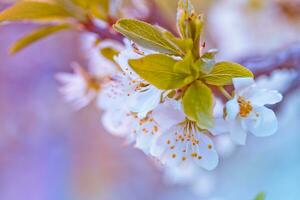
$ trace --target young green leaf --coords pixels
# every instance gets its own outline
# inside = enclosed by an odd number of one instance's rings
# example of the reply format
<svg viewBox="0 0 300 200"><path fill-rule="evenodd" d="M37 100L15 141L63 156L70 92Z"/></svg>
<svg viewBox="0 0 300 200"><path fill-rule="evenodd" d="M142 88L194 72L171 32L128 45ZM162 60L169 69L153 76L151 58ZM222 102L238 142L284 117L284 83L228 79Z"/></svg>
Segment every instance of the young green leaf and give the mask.
<svg viewBox="0 0 300 200"><path fill-rule="evenodd" d="M178 5L177 18L177 26L180 33L182 37L183 38L188 39L186 38L192 39L193 43L193 48L192 52L195 58L199 58L200 57L199 52L199 48L200 38L202 31L204 23L203 16L199 15L196 14L190 0L180 0Z"/></svg>
<svg viewBox="0 0 300 200"><path fill-rule="evenodd" d="M190 77L185 81L191 82L199 78L199 71L195 66L196 63L194 63L193 56L191 52L192 51L188 51L183 60L178 61L174 66L174 71L180 73L188 75Z"/></svg>
<svg viewBox="0 0 300 200"><path fill-rule="evenodd" d="M165 39L166 39L172 43L177 45L181 50L182 52L187 53L191 50L192 50L193 46L193 40L189 38L185 39L175 37L173 34L167 31L164 31L163 34Z"/></svg>
<svg viewBox="0 0 300 200"><path fill-rule="evenodd" d="M145 80L160 89L166 90L171 89L176 89L188 84L192 81L188 75L183 73L177 72L174 71L174 65L178 62L172 58L166 55L162 54L152 54L139 59L133 60L129 60L129 64L135 72Z"/></svg>
<svg viewBox="0 0 300 200"><path fill-rule="evenodd" d="M258 194L257 195L254 200L265 200L266 195L264 194L266 193L262 192Z"/></svg>
<svg viewBox="0 0 300 200"><path fill-rule="evenodd" d="M174 71L176 72L190 75L192 73L191 68L191 67L193 63L193 57L190 51L189 51L183 59L183 60L177 62L174 66Z"/></svg>
<svg viewBox="0 0 300 200"><path fill-rule="evenodd" d="M39 40L57 32L70 28L72 27L68 24L62 24L60 25L53 25L40 28L36 30L31 33L20 39L16 42L14 44L10 49L10 53L14 54L18 52L31 44Z"/></svg>
<svg viewBox="0 0 300 200"><path fill-rule="evenodd" d="M199 127L204 128L211 128L213 125L213 95L211 89L204 84L203 82L199 81L195 81L186 91L184 95L182 100L184 111L188 118L193 121L196 121Z"/></svg>
<svg viewBox="0 0 300 200"><path fill-rule="evenodd" d="M138 20L132 19L121 19L113 26L115 30L119 32L131 40L135 42L139 45L145 48L160 52L160 53L164 53L172 55L181 55L183 54L178 46L170 41L166 39L162 31L157 28L156 27L144 22Z"/></svg>
<svg viewBox="0 0 300 200"><path fill-rule="evenodd" d="M210 73L203 76L202 78L207 84L219 86L229 85L232 84L232 80L233 78L246 77L253 77L253 73L251 71L239 64L230 62L220 62L215 65L213 69Z"/></svg>
<svg viewBox="0 0 300 200"><path fill-rule="evenodd" d="M30 20L41 20L58 19L70 17L72 16L72 14L62 7L56 4L43 2L27 1L22 1L18 3L17 3L0 13L0 21L9 21Z"/></svg>
<svg viewBox="0 0 300 200"><path fill-rule="evenodd" d="M180 0L178 1L177 18L177 26L180 33L183 39L184 38L189 38L191 37L188 22L188 18L189 18L191 14L194 9L190 1L191 0Z"/></svg>
<svg viewBox="0 0 300 200"><path fill-rule="evenodd" d="M118 55L119 52L118 51L114 49L109 47L104 47L106 48L102 48L100 51L100 52L102 55L103 56L107 59L111 61L111 62L115 62L114 60L114 56Z"/></svg>

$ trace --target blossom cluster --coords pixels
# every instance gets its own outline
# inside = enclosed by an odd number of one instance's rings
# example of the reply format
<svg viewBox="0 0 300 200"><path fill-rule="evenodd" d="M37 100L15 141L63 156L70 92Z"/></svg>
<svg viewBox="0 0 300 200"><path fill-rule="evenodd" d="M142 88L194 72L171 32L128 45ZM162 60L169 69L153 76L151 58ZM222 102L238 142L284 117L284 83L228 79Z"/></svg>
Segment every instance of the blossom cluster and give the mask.
<svg viewBox="0 0 300 200"><path fill-rule="evenodd" d="M182 102L182 88L175 90L166 90L159 88L142 78L130 65L130 60L143 58L150 55L156 55L158 52L140 46L135 42L125 39L122 48L118 48L119 53L110 61L103 57L98 57L99 65L92 67L100 69L86 72L89 76L78 72L72 75L62 74L57 77L64 82L62 89L67 99L73 100L83 106L95 98L98 106L103 111L102 120L104 127L112 134L122 137L154 159L159 161L168 167L197 166L207 170L213 170L218 164L219 159L215 142L215 137L221 134L228 135L234 143L242 145L246 144L246 137L248 133L261 137L272 135L277 131L278 126L276 117L273 111L265 105L276 104L282 100L282 96L278 91L264 89L256 85L253 77L238 77L232 79L233 90L231 94L223 90L224 94L229 99L223 103L218 97L214 97L214 125L207 128L198 124L185 114ZM105 69L100 63L108 63L105 68L109 66L112 70L104 76L93 72ZM93 46L91 42L90 48L98 52L103 46L99 45ZM180 62L181 57L173 57Z"/></svg>
<svg viewBox="0 0 300 200"><path fill-rule="evenodd" d="M216 58L217 51L213 49L207 50L205 43L201 43L204 24L204 16L196 13L189 0L179 0L177 16L177 34L157 25L153 25L134 18L138 16L142 19L151 14L146 1L142 0L131 0L128 9L124 2L119 0L89 1L82 0L74 1L67 0L50 2L38 1L22 1L16 4L0 13L0 21L15 21L26 20L49 23L17 41L11 49L11 53L16 53L30 44L44 37L66 29L83 30L96 34L83 35L83 50L88 61L88 67L84 68L75 62L72 66L74 70L74 74L64 73L58 74L57 78L62 84L61 91L67 101L71 102L77 110L82 108L95 100L99 109L103 110L102 121L108 132L123 137L128 141L151 157L169 167L188 166L196 166L208 170L213 170L218 164L219 157L216 137L220 135L228 135L233 143L244 145L248 133L261 137L272 135L277 131L278 125L275 113L267 106L276 104L282 100L282 96L278 91L263 89L255 83L253 73L245 67L237 63L225 61L219 62Z"/></svg>
<svg viewBox="0 0 300 200"><path fill-rule="evenodd" d="M174 183L192 186L193 192L206 194L212 192L217 171L210 173L206 171L216 169L220 159L228 157L238 145L246 145L248 133L258 137L265 137L274 134L278 128L274 105L282 101L282 95L297 77L297 72L290 70L277 70L271 74L257 77L247 68L237 63L218 60L239 58L252 53L259 54L281 46L288 41L292 42L298 39L297 22L290 19L294 14L291 2L243 0L239 2L225 0L213 5L208 14L208 21L211 25L210 38L214 38L222 51L207 48L202 36L205 19L203 15L197 14L189 0L179 0L176 23L177 32L167 30L157 24L171 25L158 16L157 7L161 2L157 1L135 0L54 0L48 1L33 0L29 1L20 1L0 13L0 22L25 21L41 23L45 26L38 26L34 31L18 40L10 49L11 53L16 53L33 43L55 33L66 30L81 32L81 47L86 61L86 66L76 63L71 64L74 73L59 73L56 77L61 84L60 91L65 99L78 111L93 102L101 112L101 120L108 133L123 138L129 144L142 151L164 169L165 177ZM275 27L268 22L270 18L275 18L278 23ZM265 28L253 30L253 26Z"/></svg>

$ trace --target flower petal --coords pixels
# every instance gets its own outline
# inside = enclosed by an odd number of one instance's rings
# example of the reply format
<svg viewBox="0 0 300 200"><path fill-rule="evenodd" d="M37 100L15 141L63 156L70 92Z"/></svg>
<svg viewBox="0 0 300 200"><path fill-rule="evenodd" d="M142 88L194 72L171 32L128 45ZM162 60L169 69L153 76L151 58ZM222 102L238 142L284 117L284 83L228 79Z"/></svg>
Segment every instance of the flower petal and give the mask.
<svg viewBox="0 0 300 200"><path fill-rule="evenodd" d="M215 120L215 124L213 128L209 129L210 132L215 136L227 133L229 132L228 122L222 118L216 118Z"/></svg>
<svg viewBox="0 0 300 200"><path fill-rule="evenodd" d="M200 142L200 144L198 145L192 146L193 151L197 152L200 157L201 155L201 159L195 158L193 159L194 163L203 168L207 170L212 170L216 168L218 164L219 160L218 155L216 151L212 141L206 134L199 132L197 133L197 137Z"/></svg>
<svg viewBox="0 0 300 200"><path fill-rule="evenodd" d="M182 164L191 162L207 170L212 170L217 166L218 162L218 156L216 151L210 138L205 134L193 128L187 132L181 125L177 125L172 127L161 135L156 143L165 149L159 158L162 162L168 166L177 166Z"/></svg>
<svg viewBox="0 0 300 200"><path fill-rule="evenodd" d="M155 136L151 134L147 134L139 133L136 138L136 142L135 147L141 150L147 155L151 154L151 148L154 142Z"/></svg>
<svg viewBox="0 0 300 200"><path fill-rule="evenodd" d="M252 78L234 78L232 79L235 90L237 94L248 87L254 84L255 84L254 79Z"/></svg>
<svg viewBox="0 0 300 200"><path fill-rule="evenodd" d="M185 116L180 106L176 105L179 104L181 104L177 101L167 99L169 100L164 101L164 103L160 104L153 110L152 115L155 121L159 122L160 124L160 130L162 131L166 131L164 130L168 129L175 124L177 124L185 120Z"/></svg>
<svg viewBox="0 0 300 200"><path fill-rule="evenodd" d="M241 125L241 124L240 120L237 120L230 122L230 136L234 143L235 142L237 144L241 145L245 145L246 143L247 132L245 131Z"/></svg>
<svg viewBox="0 0 300 200"><path fill-rule="evenodd" d="M275 114L271 109L264 107L258 107L260 108L256 108L255 111L258 115L258 117L254 120L250 121L249 122L244 124L246 125L248 130L253 134L258 137L262 137L269 136L273 134L277 131L278 127L278 124L277 119Z"/></svg>
<svg viewBox="0 0 300 200"><path fill-rule="evenodd" d="M227 118L230 119L235 119L238 114L240 109L239 105L237 101L237 100L236 96L235 98L227 102L226 105Z"/></svg>
<svg viewBox="0 0 300 200"><path fill-rule="evenodd" d="M146 91L134 93L131 99L130 106L130 110L133 112L138 113L139 118L143 118L146 117L147 113L157 107L160 102L161 96L161 91L157 89L154 87L149 87Z"/></svg>
<svg viewBox="0 0 300 200"><path fill-rule="evenodd" d="M249 98L245 97L250 100L253 105L258 106L263 106L268 104L270 105L275 104L281 101L282 99L282 95L278 92L274 90L260 89L255 88L257 87L253 87L246 93L249 93L248 97Z"/></svg>

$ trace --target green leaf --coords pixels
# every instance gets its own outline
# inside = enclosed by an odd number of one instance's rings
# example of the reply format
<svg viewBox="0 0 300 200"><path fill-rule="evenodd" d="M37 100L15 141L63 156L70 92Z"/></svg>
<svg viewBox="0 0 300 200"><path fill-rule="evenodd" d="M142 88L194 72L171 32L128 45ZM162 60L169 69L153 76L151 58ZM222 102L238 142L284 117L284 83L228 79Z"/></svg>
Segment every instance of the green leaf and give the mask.
<svg viewBox="0 0 300 200"><path fill-rule="evenodd" d="M200 81L196 81L186 90L182 100L184 111L188 118L193 121L196 121L199 127L204 128L211 128L213 125L213 95L211 89L204 84L204 83Z"/></svg>
<svg viewBox="0 0 300 200"><path fill-rule="evenodd" d="M152 54L139 59L133 60L129 60L129 64L135 72L145 80L160 89L165 90L172 89L176 89L188 84L191 82L188 75L178 72L174 72L174 65L178 62L172 58L166 55L160 54Z"/></svg>
<svg viewBox="0 0 300 200"><path fill-rule="evenodd" d="M187 82L191 82L199 78L199 71L195 66L195 64L193 60L193 56L191 52L192 51L189 51L182 60L178 61L174 66L174 71L180 73L185 74L189 77L185 79Z"/></svg>
<svg viewBox="0 0 300 200"><path fill-rule="evenodd" d="M100 51L101 54L107 59L113 62L115 62L114 60L114 56L118 55L119 52L118 51L114 49L109 47L104 47L106 48L102 48Z"/></svg>
<svg viewBox="0 0 300 200"><path fill-rule="evenodd" d="M180 0L178 5L177 18L177 26L182 37L183 38L187 39L188 38L192 39L193 43L193 51L192 51L195 58L199 58L200 57L199 52L199 48L200 38L202 31L204 23L204 20L202 15L197 15L194 10L194 8L191 3L190 0Z"/></svg>
<svg viewBox="0 0 300 200"><path fill-rule="evenodd" d="M254 200L265 200L266 196L264 192L259 193L257 196L256 196Z"/></svg>
<svg viewBox="0 0 300 200"><path fill-rule="evenodd" d="M170 41L170 42L175 44L180 48L182 52L188 53L191 49L192 51L193 45L193 40L189 38L185 39L180 38L176 38L171 32L165 31L163 33L166 39Z"/></svg>
<svg viewBox="0 0 300 200"><path fill-rule="evenodd" d="M37 29L31 33L20 39L16 42L14 44L10 49L10 53L14 54L18 52L31 44L39 40L57 32L70 28L72 27L68 24L63 24L61 25L48 26Z"/></svg>
<svg viewBox="0 0 300 200"><path fill-rule="evenodd" d="M73 15L70 13L62 7L56 4L43 2L26 1L22 1L18 3L17 3L0 13L0 21L9 21L30 20L41 20L58 19L70 17Z"/></svg>
<svg viewBox="0 0 300 200"><path fill-rule="evenodd" d="M251 71L239 64L230 62L220 62L215 65L213 69L210 73L203 76L202 78L207 84L219 86L230 85L232 84L232 80L233 78L246 77L253 77L253 73Z"/></svg>
<svg viewBox="0 0 300 200"><path fill-rule="evenodd" d="M173 43L165 37L163 32L159 29L156 27L144 22L138 20L132 19L121 19L113 26L115 30L119 32L125 36L139 45L145 48L160 52L160 53L164 53L172 55L183 55L183 53L177 45Z"/></svg>
<svg viewBox="0 0 300 200"><path fill-rule="evenodd" d="M188 52L184 58L183 59L183 60L177 62L174 66L174 71L179 73L188 74L190 75L192 73L191 68L191 67L193 63L193 57L191 53L192 52Z"/></svg>
<svg viewBox="0 0 300 200"><path fill-rule="evenodd" d="M190 1L191 0L179 0L178 4L177 15L177 26L180 33L183 38L189 38L191 37L190 32L188 25L188 19L194 9Z"/></svg>

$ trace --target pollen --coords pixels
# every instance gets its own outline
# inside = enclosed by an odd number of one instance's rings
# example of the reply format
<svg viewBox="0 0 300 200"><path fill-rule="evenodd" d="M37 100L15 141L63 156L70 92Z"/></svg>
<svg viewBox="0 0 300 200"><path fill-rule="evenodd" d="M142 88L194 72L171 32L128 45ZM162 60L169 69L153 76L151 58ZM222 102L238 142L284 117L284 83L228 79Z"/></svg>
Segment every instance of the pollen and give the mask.
<svg viewBox="0 0 300 200"><path fill-rule="evenodd" d="M242 117L248 117L248 116L253 109L253 108L250 101L246 101L244 97L238 97L238 102L240 109L239 115Z"/></svg>
<svg viewBox="0 0 300 200"><path fill-rule="evenodd" d="M182 161L185 161L187 158L186 157L182 157Z"/></svg>
<svg viewBox="0 0 300 200"><path fill-rule="evenodd" d="M174 158L176 158L176 154L172 154L172 158L176 159Z"/></svg>
<svg viewBox="0 0 300 200"><path fill-rule="evenodd" d="M210 144L206 147L208 147L208 149L212 149L212 145Z"/></svg>
<svg viewBox="0 0 300 200"><path fill-rule="evenodd" d="M157 126L153 126L153 132L157 133L156 132L158 131L158 127Z"/></svg>

